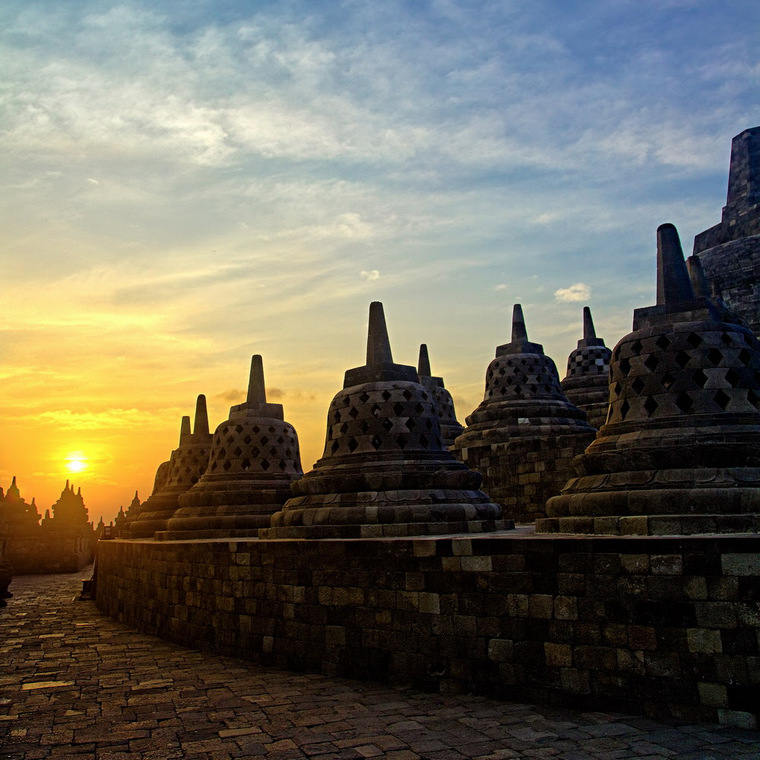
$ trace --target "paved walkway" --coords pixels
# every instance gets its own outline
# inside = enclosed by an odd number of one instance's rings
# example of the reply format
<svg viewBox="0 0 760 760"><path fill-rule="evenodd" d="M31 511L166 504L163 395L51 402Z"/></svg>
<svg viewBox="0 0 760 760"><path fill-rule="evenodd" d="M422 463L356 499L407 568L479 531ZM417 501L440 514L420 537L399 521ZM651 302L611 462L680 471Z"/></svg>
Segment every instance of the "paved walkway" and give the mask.
<svg viewBox="0 0 760 760"><path fill-rule="evenodd" d="M0 759L9 760L40 758L93 758L97 760L271 758L373 758L452 760L459 758L561 758L569 760L592 758L664 758L695 759L760 758L760 733L706 726L670 726L629 716L560 711L469 696L440 696L356 681L284 672L228 658L196 652L138 633L99 615L93 603L73 601L85 572L69 575L19 577L10 586L15 595L0 612Z"/></svg>

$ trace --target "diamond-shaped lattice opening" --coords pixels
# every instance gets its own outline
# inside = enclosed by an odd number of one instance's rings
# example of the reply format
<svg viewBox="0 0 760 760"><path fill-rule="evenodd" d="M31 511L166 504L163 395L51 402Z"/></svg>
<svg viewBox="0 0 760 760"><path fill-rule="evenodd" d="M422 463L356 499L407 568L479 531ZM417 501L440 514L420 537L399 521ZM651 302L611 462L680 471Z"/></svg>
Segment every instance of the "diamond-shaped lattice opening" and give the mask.
<svg viewBox="0 0 760 760"><path fill-rule="evenodd" d="M279 464L279 468L284 471L287 467L287 466L284 460L280 460Z"/></svg>
<svg viewBox="0 0 760 760"><path fill-rule="evenodd" d="M400 435L396 437L396 442L400 448L404 449L407 445L409 440L407 436L401 435Z"/></svg>
<svg viewBox="0 0 760 760"><path fill-rule="evenodd" d="M354 420L359 415L359 411L355 407L351 407L350 412L349 410L349 414Z"/></svg>
<svg viewBox="0 0 760 760"><path fill-rule="evenodd" d="M407 428L411 431L412 429L413 431L416 426L416 424L413 418L409 417L411 418L408 418L405 424Z"/></svg>
<svg viewBox="0 0 760 760"><path fill-rule="evenodd" d="M427 437L423 435L420 436L420 443L423 448L428 446L428 441Z"/></svg>
<svg viewBox="0 0 760 760"><path fill-rule="evenodd" d="M527 363L526 359L521 359L520 364L523 366L525 366Z"/></svg>
<svg viewBox="0 0 760 760"><path fill-rule="evenodd" d="M634 379L631 385L632 389L639 395L645 387L643 380L639 377Z"/></svg>
<svg viewBox="0 0 760 760"><path fill-rule="evenodd" d="M720 363L723 358L722 353L718 349L712 348L708 350L706 355L708 360L714 365L716 366Z"/></svg>
<svg viewBox="0 0 760 760"><path fill-rule="evenodd" d="M683 351L678 351L674 357L677 364L683 369L690 361L690 357L687 353Z"/></svg>
<svg viewBox="0 0 760 760"><path fill-rule="evenodd" d="M696 348L702 344L703 340L700 336L695 333L690 333L687 338L687 342L692 348Z"/></svg>
<svg viewBox="0 0 760 760"><path fill-rule="evenodd" d="M376 450L379 449L382 444L382 441L376 434L370 441L371 444Z"/></svg>
<svg viewBox="0 0 760 760"><path fill-rule="evenodd" d="M613 387L613 391L615 395L619 395L621 391L621 384L618 382L616 382Z"/></svg>
<svg viewBox="0 0 760 760"><path fill-rule="evenodd" d="M726 409L731 399L729 395L722 390L718 390L713 397L713 399L720 408L724 410Z"/></svg>
<svg viewBox="0 0 760 760"><path fill-rule="evenodd" d="M725 379L731 387L736 387L740 380L740 375L732 367L726 372Z"/></svg>
<svg viewBox="0 0 760 760"><path fill-rule="evenodd" d="M348 430L350 426L349 425L348 423L344 423L340 426L340 430L341 434L345 434Z"/></svg>
<svg viewBox="0 0 760 760"><path fill-rule="evenodd" d="M512 385L514 381L515 380L511 377L508 377L505 382L506 382L506 385ZM502 392L505 392L503 389Z"/></svg>
<svg viewBox="0 0 760 760"><path fill-rule="evenodd" d="M240 447L239 446L235 448L233 452L234 456L239 457L242 453L242 451Z"/></svg>
<svg viewBox="0 0 760 760"><path fill-rule="evenodd" d="M383 428L388 432L392 429L393 425L393 423L387 418L381 423Z"/></svg>
<svg viewBox="0 0 760 760"><path fill-rule="evenodd" d="M429 419L427 419L426 422L426 427L428 430L432 429L432 421Z"/></svg>
<svg viewBox="0 0 760 760"><path fill-rule="evenodd" d="M423 391L421 394L422 398L427 401L428 399L429 398L427 393Z"/></svg>
<svg viewBox="0 0 760 760"><path fill-rule="evenodd" d="M334 441L331 446L331 451L334 455L338 449L339 449L340 445L338 441Z"/></svg>
<svg viewBox="0 0 760 760"><path fill-rule="evenodd" d="M410 400L412 396L413 395L409 389L405 389L402 394L406 400Z"/></svg>
<svg viewBox="0 0 760 760"><path fill-rule="evenodd" d="M655 399L651 396L649 396L644 403L644 408L650 417L658 407L658 404Z"/></svg>
<svg viewBox="0 0 760 760"><path fill-rule="evenodd" d="M675 379L667 372L661 379L662 386L666 389L664 390L669 390L675 381Z"/></svg>
<svg viewBox="0 0 760 760"><path fill-rule="evenodd" d="M369 429L369 425L367 421L363 420L360 425L360 429L361 429L363 433L367 433Z"/></svg>
<svg viewBox="0 0 760 760"><path fill-rule="evenodd" d="M231 463L227 460L226 459L223 465L223 469L226 471L229 471L231 467Z"/></svg>
<svg viewBox="0 0 760 760"><path fill-rule="evenodd" d="M638 340L637 340L632 344L631 345L631 350L635 355L639 355L641 353L642 347L642 343Z"/></svg>
<svg viewBox="0 0 760 760"><path fill-rule="evenodd" d="M418 403L415 407L415 411L417 414L421 414L424 410L424 406L422 404Z"/></svg>
<svg viewBox="0 0 760 760"><path fill-rule="evenodd" d="M380 410L381 412L380 406L376 405L375 403L370 410L371 414L376 418L380 416Z"/></svg>
<svg viewBox="0 0 760 760"><path fill-rule="evenodd" d="M363 392L359 397L359 398L362 403L366 403L369 400L370 396L365 392Z"/></svg>
<svg viewBox="0 0 760 760"><path fill-rule="evenodd" d="M750 352L743 348L738 355L739 360L746 366L748 366L751 360L751 356Z"/></svg>
<svg viewBox="0 0 760 760"><path fill-rule="evenodd" d="M621 418L624 420L630 410L630 405L627 400L624 400L620 408Z"/></svg>
<svg viewBox="0 0 760 760"><path fill-rule="evenodd" d="M277 448L275 446L271 446L269 450L269 454L275 458L278 452Z"/></svg>
<svg viewBox="0 0 760 760"><path fill-rule="evenodd" d="M292 456L292 452L290 448L286 448L285 451L285 456L289 458L293 457Z"/></svg>
<svg viewBox="0 0 760 760"><path fill-rule="evenodd" d="M656 342L655 342L657 347L664 351L670 346L671 342L666 336L663 335L658 338Z"/></svg>
<svg viewBox="0 0 760 760"><path fill-rule="evenodd" d="M392 394L389 391L385 390L382 394L382 398L386 401L390 399Z"/></svg>
<svg viewBox="0 0 760 760"><path fill-rule="evenodd" d="M246 435L243 440L245 444L250 444L252 440L253 439L249 436L251 435Z"/></svg>
<svg viewBox="0 0 760 760"><path fill-rule="evenodd" d="M760 409L760 396L753 389L749 389L747 394L747 398L750 403L756 408Z"/></svg>
<svg viewBox="0 0 760 760"><path fill-rule="evenodd" d="M211 470L214 471L218 468L218 466L217 462L213 462L210 467Z"/></svg>
<svg viewBox="0 0 760 760"><path fill-rule="evenodd" d="M253 429L254 434L258 434L260 432L260 428L258 426L254 426Z"/></svg>
<svg viewBox="0 0 760 760"><path fill-rule="evenodd" d="M226 443L230 445L235 441L235 438L231 435L226 438Z"/></svg>
<svg viewBox="0 0 760 760"><path fill-rule="evenodd" d="M400 403L396 402L392 407L394 412L396 416L401 416L404 411L404 405Z"/></svg>
<svg viewBox="0 0 760 760"><path fill-rule="evenodd" d="M680 392L676 398L675 402L678 407L682 412L686 413L690 412L693 407L694 403L690 396L684 392Z"/></svg>
<svg viewBox="0 0 760 760"><path fill-rule="evenodd" d="M261 464L262 469L266 470L265 471L269 469L270 465L269 461L267 459L263 459L260 464Z"/></svg>
<svg viewBox="0 0 760 760"><path fill-rule="evenodd" d="M731 337L727 333L723 332L721 336L721 340L724 345L729 346L733 345L733 341Z"/></svg>
<svg viewBox="0 0 760 760"><path fill-rule="evenodd" d="M269 438L266 436L262 436L260 440L261 440L262 445L266 445L269 441Z"/></svg>
<svg viewBox="0 0 760 760"><path fill-rule="evenodd" d="M500 376L504 376L505 374L505 370L506 369L503 368L499 369L499 374Z"/></svg>
<svg viewBox="0 0 760 760"><path fill-rule="evenodd" d="M254 457L258 457L260 451L258 447L254 447L251 452L251 455Z"/></svg>
<svg viewBox="0 0 760 760"><path fill-rule="evenodd" d="M223 448L219 450L218 455L221 459L222 458L226 456L226 449Z"/></svg>
<svg viewBox="0 0 760 760"><path fill-rule="evenodd" d="M277 441L277 442L281 444L283 443L285 439L281 436L278 436Z"/></svg>
<svg viewBox="0 0 760 760"><path fill-rule="evenodd" d="M650 354L644 362L645 366L651 371L654 372L654 371L660 363L658 358L654 354Z"/></svg>
<svg viewBox="0 0 760 760"><path fill-rule="evenodd" d="M250 459L246 458L242 460L241 464L242 470L247 471L250 469L251 464Z"/></svg>
<svg viewBox="0 0 760 760"><path fill-rule="evenodd" d="M511 359L508 359L506 362L506 366L511 367L513 366L513 363Z"/></svg>
<svg viewBox="0 0 760 760"><path fill-rule="evenodd" d="M708 376L700 368L693 373L692 378L695 384L703 389L708 379Z"/></svg>
<svg viewBox="0 0 760 760"><path fill-rule="evenodd" d="M629 359L623 358L619 363L619 368L625 377L629 374L631 368Z"/></svg>
<svg viewBox="0 0 760 760"><path fill-rule="evenodd" d="M347 395L343 397L343 404L344 406L348 406L351 402L351 400L350 396Z"/></svg>
<svg viewBox="0 0 760 760"><path fill-rule="evenodd" d="M235 431L238 433L240 433L243 431L243 427L240 425L236 425L235 427Z"/></svg>

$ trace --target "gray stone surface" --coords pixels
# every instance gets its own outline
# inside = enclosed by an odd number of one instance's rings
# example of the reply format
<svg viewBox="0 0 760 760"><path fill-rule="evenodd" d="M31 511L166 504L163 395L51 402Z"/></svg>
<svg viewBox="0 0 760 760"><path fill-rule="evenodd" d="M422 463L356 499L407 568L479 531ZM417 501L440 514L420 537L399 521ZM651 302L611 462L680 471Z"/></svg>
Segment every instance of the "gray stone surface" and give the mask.
<svg viewBox="0 0 760 760"><path fill-rule="evenodd" d="M72 602L81 574L17 578L12 585L16 596L0 614L0 743L3 760L93 760L220 760L261 758L347 760L376 757L404 760L547 758L587 760L598 758L697 760L760 757L760 733L710 725L672 725L620 714L549 709L464 695L438 695L320 675L285 672L177 646L133 631L98 614L92 602Z"/></svg>

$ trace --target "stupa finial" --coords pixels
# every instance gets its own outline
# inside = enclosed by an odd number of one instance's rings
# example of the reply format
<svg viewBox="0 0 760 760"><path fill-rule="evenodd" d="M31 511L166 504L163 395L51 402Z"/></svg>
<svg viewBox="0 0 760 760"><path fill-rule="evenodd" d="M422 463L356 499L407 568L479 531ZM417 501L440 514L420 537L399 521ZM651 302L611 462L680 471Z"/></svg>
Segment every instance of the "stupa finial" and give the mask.
<svg viewBox="0 0 760 760"><path fill-rule="evenodd" d="M512 326L511 341L512 343L527 342L528 338L521 304L518 303L513 306Z"/></svg>
<svg viewBox="0 0 760 760"><path fill-rule="evenodd" d="M427 345L423 343L420 346L418 364L418 375L421 377L431 377L431 370Z"/></svg>
<svg viewBox="0 0 760 760"><path fill-rule="evenodd" d="M596 339L595 329L591 313L590 307L584 305L583 310L583 339L587 341Z"/></svg>
<svg viewBox="0 0 760 760"><path fill-rule="evenodd" d="M209 427L206 400L205 394L199 394L196 401L195 418L193 429L193 434L197 436L198 434L207 435L209 434Z"/></svg>
<svg viewBox="0 0 760 760"><path fill-rule="evenodd" d="M180 445L191 435L190 418L188 415L183 415L181 422L180 437L179 441Z"/></svg>
<svg viewBox="0 0 760 760"><path fill-rule="evenodd" d="M247 397L247 403L258 403L262 404L266 403L266 393L263 368L263 361L261 355L256 354L252 356Z"/></svg>
<svg viewBox="0 0 760 760"><path fill-rule="evenodd" d="M682 248L678 233L674 225L667 223L658 227L657 232L657 306L664 306L673 305L694 300L694 293L684 260Z"/></svg>
<svg viewBox="0 0 760 760"><path fill-rule="evenodd" d="M377 301L370 304L367 349L367 366L374 366L393 363L392 355L382 303Z"/></svg>
<svg viewBox="0 0 760 760"><path fill-rule="evenodd" d="M700 259L696 256L692 255L686 261L687 269L694 293L698 297L710 298L711 294L709 285L706 278Z"/></svg>

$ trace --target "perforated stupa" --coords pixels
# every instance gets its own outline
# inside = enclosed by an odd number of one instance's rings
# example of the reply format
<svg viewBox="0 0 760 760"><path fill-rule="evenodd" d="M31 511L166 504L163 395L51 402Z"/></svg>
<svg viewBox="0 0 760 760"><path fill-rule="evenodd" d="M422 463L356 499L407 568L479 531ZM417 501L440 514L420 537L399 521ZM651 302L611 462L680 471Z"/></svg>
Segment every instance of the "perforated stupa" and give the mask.
<svg viewBox="0 0 760 760"><path fill-rule="evenodd" d="M140 507L139 513L134 521L127 523L130 535L134 537L152 537L156 531L165 530L169 519L179 506L179 497L198 482L205 471L208 464L211 441L205 395L201 394L197 397L193 429L191 433L190 416L182 417L179 443L178 448L173 451L168 461L161 464L156 473L153 493Z"/></svg>
<svg viewBox="0 0 760 760"><path fill-rule="evenodd" d="M302 474L298 438L294 427L285 421L282 404L267 403L262 360L261 355L253 355L246 402L231 407L228 420L220 424L215 431L206 470L196 485L179 498L179 508L168 522L167 531L156 534L157 538L186 538L255 536L259 528L268 526L271 514L280 508L290 494L290 483Z"/></svg>
<svg viewBox="0 0 760 760"><path fill-rule="evenodd" d="M704 295L696 295L685 266L678 232L668 223L657 230L657 306L634 310L633 329L613 349L610 379L610 407L608 420L579 461L583 474L570 480L560 495L547 502L547 519L538 522L539 531L620 534L677 534L759 531L760 519L760 344L749 329L733 321L731 312Z"/></svg>
<svg viewBox="0 0 760 760"><path fill-rule="evenodd" d="M438 415L432 395L419 381L414 367L393 363L382 304L374 301L370 306L366 365L346 371L343 388L329 406L324 454L311 471L292 485L294 495L272 518L271 528L260 533L263 538L299 537L312 538L398 536L488 531L500 526L500 509L479 489L481 476L453 458L442 446Z"/></svg>
<svg viewBox="0 0 760 760"><path fill-rule="evenodd" d="M577 347L568 357L566 377L561 381L561 388L570 401L586 413L589 424L598 429L606 420L608 405L609 384L608 379L611 350L606 347L603 339L597 337L589 307L583 307L583 338L578 341Z"/></svg>
<svg viewBox="0 0 760 760"><path fill-rule="evenodd" d="M418 367L418 373L419 381L432 397L434 401L439 420L443 447L447 449L452 445L455 439L464 429L456 418L453 400L441 377L432 376L427 345L421 343L419 352Z"/></svg>
<svg viewBox="0 0 760 760"><path fill-rule="evenodd" d="M587 422L585 413L572 404L562 392L556 367L552 359L546 356L541 345L529 341L520 304L515 304L513 311L511 342L497 347L496 356L487 369L484 400L466 420L467 429L456 439L453 450L464 463L483 474L485 490L504 508L504 516L519 522L529 522L543 515L546 499L558 493L572 473L572 461L592 440L595 432Z"/></svg>

